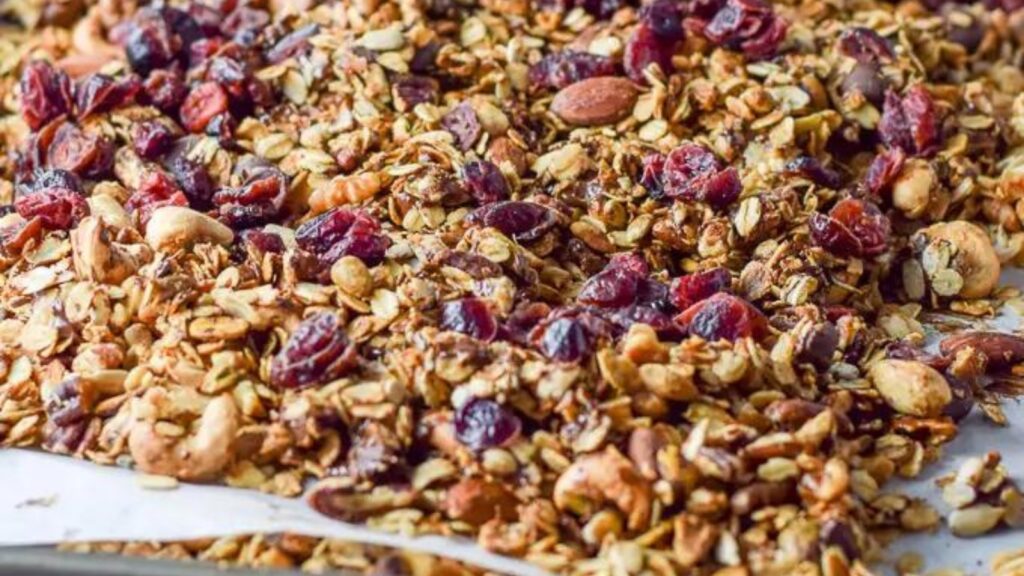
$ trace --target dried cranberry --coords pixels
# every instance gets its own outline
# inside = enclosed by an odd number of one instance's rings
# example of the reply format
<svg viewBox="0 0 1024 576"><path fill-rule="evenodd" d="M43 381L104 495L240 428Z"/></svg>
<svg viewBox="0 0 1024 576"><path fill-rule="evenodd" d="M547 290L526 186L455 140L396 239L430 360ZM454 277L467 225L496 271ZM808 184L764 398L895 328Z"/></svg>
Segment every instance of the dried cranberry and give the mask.
<svg viewBox="0 0 1024 576"><path fill-rule="evenodd" d="M872 161L868 168L865 178L865 183L870 191L877 195L887 190L901 172L906 159L906 153L900 148L893 148L877 155Z"/></svg>
<svg viewBox="0 0 1024 576"><path fill-rule="evenodd" d="M543 327L539 342L540 351L551 360L566 362L577 362L589 356L593 350L590 336L582 322L573 318L558 318Z"/></svg>
<svg viewBox="0 0 1024 576"><path fill-rule="evenodd" d="M65 170L57 169L41 169L33 172L30 179L19 183L16 190L18 194L27 194L49 188L63 188L80 194L84 193L80 179L73 173Z"/></svg>
<svg viewBox="0 0 1024 576"><path fill-rule="evenodd" d="M649 24L641 23L633 32L627 41L623 57L623 66L628 77L638 83L646 84L647 80L644 71L652 64L656 64L666 74L671 74L674 70L672 63L672 57L679 43L677 41L664 39Z"/></svg>
<svg viewBox="0 0 1024 576"><path fill-rule="evenodd" d="M510 194L509 187L504 175L496 165L486 160L474 160L466 163L463 169L463 177L466 184L477 205L482 206L509 199Z"/></svg>
<svg viewBox="0 0 1024 576"><path fill-rule="evenodd" d="M741 50L748 56L754 58L767 58L773 56L784 37L787 27L786 22L774 15L771 5L759 0L729 0L716 13L703 29L704 36L715 44Z"/></svg>
<svg viewBox="0 0 1024 576"><path fill-rule="evenodd" d="M501 338L509 340L523 346L529 346L531 333L551 312L550 306L541 302L527 302L516 307L509 315L499 329L499 334Z"/></svg>
<svg viewBox="0 0 1024 576"><path fill-rule="evenodd" d="M702 146L687 143L676 148L666 157L662 179L665 194L670 197L693 201L704 201L716 208L723 208L738 198L741 191L741 185L737 170L731 167L724 168L716 156Z"/></svg>
<svg viewBox="0 0 1024 576"><path fill-rule="evenodd" d="M839 38L838 47L841 53L862 63L876 63L893 59L894 54L888 41L872 29L863 27L852 27L844 31Z"/></svg>
<svg viewBox="0 0 1024 576"><path fill-rule="evenodd" d="M639 20L649 26L658 37L667 41L681 41L684 37L684 32L682 24L682 13L679 3L674 0L656 0L642 7L639 14Z"/></svg>
<svg viewBox="0 0 1024 576"><path fill-rule="evenodd" d="M641 254L634 252L626 252L613 255L607 265L607 269L628 270L642 277L647 276L651 270Z"/></svg>
<svg viewBox="0 0 1024 576"><path fill-rule="evenodd" d="M147 100L154 106L165 112L171 112L176 110L184 100L188 92L186 85L175 72L164 70L156 70L151 73L144 83L143 92Z"/></svg>
<svg viewBox="0 0 1024 576"><path fill-rule="evenodd" d="M241 188L224 188L213 195L213 203L218 207L221 220L233 228L238 229L271 223L280 215L288 189L288 178L276 168L261 168L249 175Z"/></svg>
<svg viewBox="0 0 1024 576"><path fill-rule="evenodd" d="M486 303L478 298L464 298L458 300L450 301L443 304L441 308L441 315L440 326L442 330L459 332L483 341L492 341L497 333L498 327L494 317Z"/></svg>
<svg viewBox="0 0 1024 576"><path fill-rule="evenodd" d="M296 241L301 248L318 256L324 265L329 266L346 254L360 258L370 267L383 261L389 241L381 232L379 223L367 213L345 208L336 208L302 224L296 232Z"/></svg>
<svg viewBox="0 0 1024 576"><path fill-rule="evenodd" d="M471 449L477 451L504 445L518 436L521 430L521 422L518 416L491 399L479 398L473 398L460 407L455 413L454 422L455 435L459 442Z"/></svg>
<svg viewBox="0 0 1024 576"><path fill-rule="evenodd" d="M210 62L205 76L207 80L215 82L226 91L232 100L247 99L247 84L250 77L243 63L231 58L220 56L216 56Z"/></svg>
<svg viewBox="0 0 1024 576"><path fill-rule="evenodd" d="M72 94L71 83L67 75L47 62L38 60L28 63L23 69L20 81L21 101L21 114L32 131L37 131L56 118L70 112L72 107Z"/></svg>
<svg viewBox="0 0 1024 576"><path fill-rule="evenodd" d="M799 156L786 164L785 170L787 174L801 176L810 180L816 184L825 188L836 189L842 184L841 179L838 173L831 169L824 166L820 161L813 157L809 156Z"/></svg>
<svg viewBox="0 0 1024 576"><path fill-rule="evenodd" d="M205 38L194 43L190 46L188 57L189 67L194 69L199 68L218 53L225 46L225 40L221 38L214 37L210 38Z"/></svg>
<svg viewBox="0 0 1024 576"><path fill-rule="evenodd" d="M122 79L116 80L109 76L97 73L89 76L78 85L75 91L77 110L77 117L81 120L93 114L101 113L122 105L133 99L142 87L138 76L132 75Z"/></svg>
<svg viewBox="0 0 1024 576"><path fill-rule="evenodd" d="M260 230L251 229L243 231L239 237L244 246L250 247L259 253L269 253L280 254L285 252L286 246L282 238L278 234Z"/></svg>
<svg viewBox="0 0 1024 576"><path fill-rule="evenodd" d="M609 318L618 328L623 333L627 332L633 324L645 324L649 326L663 339L677 341L684 336L684 332L671 316L663 310L647 306L637 305L620 309L611 314Z"/></svg>
<svg viewBox="0 0 1024 576"><path fill-rule="evenodd" d="M211 119L207 125L205 131L206 135L216 138L221 146L227 148L231 148L235 146L233 139L234 132L237 128L238 123L230 113L225 112L218 115Z"/></svg>
<svg viewBox="0 0 1024 576"><path fill-rule="evenodd" d="M550 89L559 90L571 84L589 78L603 76L613 76L617 74L617 66L611 58L604 56L570 50L563 51L548 54L530 68L528 75L529 83L533 89Z"/></svg>
<svg viewBox="0 0 1024 576"><path fill-rule="evenodd" d="M72 228L85 217L89 215L89 208L83 196L77 192L63 187L49 187L27 194L19 196L15 201L15 208L19 215L27 220L38 217L45 228L51 230L67 230Z"/></svg>
<svg viewBox="0 0 1024 576"><path fill-rule="evenodd" d="M228 110L228 96L222 87L215 82L205 82L190 91L181 106L180 113L181 120L186 129L193 133L202 133L211 119Z"/></svg>
<svg viewBox="0 0 1024 576"><path fill-rule="evenodd" d="M908 90L902 98L893 91L889 91L886 95L883 113L878 125L879 134L883 142L891 148L899 147L910 153L920 155L931 155L938 147L940 138L937 113L932 97L924 87L917 85Z"/></svg>
<svg viewBox="0 0 1024 576"><path fill-rule="evenodd" d="M138 155L146 159L152 160L157 158L169 150L174 140L174 133L165 124L155 121L147 121L134 124L131 132L133 148Z"/></svg>
<svg viewBox="0 0 1024 576"><path fill-rule="evenodd" d="M469 223L487 227L492 227L517 240L527 242L537 240L554 227L557 222L555 214L548 208L536 203L524 201L502 201L478 208L466 218Z"/></svg>
<svg viewBox="0 0 1024 576"><path fill-rule="evenodd" d="M267 60L272 64L278 64L288 59L302 55L309 51L310 48L309 39L319 33L320 29L319 25L314 23L299 28L288 34L279 40L266 54Z"/></svg>
<svg viewBox="0 0 1024 576"><path fill-rule="evenodd" d="M143 230L156 209L166 206L188 206L188 201L186 197L177 187L170 177L160 171L153 171L146 174L142 179L138 188L124 205L127 211L134 213Z"/></svg>
<svg viewBox="0 0 1024 576"><path fill-rule="evenodd" d="M466 151L472 148L482 132L482 127L476 114L470 102L463 101L444 115L441 121L442 127L453 135L460 149Z"/></svg>
<svg viewBox="0 0 1024 576"><path fill-rule="evenodd" d="M44 229L42 218L37 217L24 221L12 223L0 228L0 248L9 255L18 255L30 241L39 237Z"/></svg>
<svg viewBox="0 0 1024 576"><path fill-rule="evenodd" d="M691 335L698 336L710 342L721 340L735 341L740 338L751 337L757 339L765 336L768 332L767 319L753 306L741 298L725 293L718 293L705 300L697 303L684 310L675 320Z"/></svg>
<svg viewBox="0 0 1024 576"><path fill-rule="evenodd" d="M273 385L279 388L302 388L335 380L354 368L358 360L355 346L350 343L343 326L333 313L321 312L305 319L298 327L281 350L271 361L270 380Z"/></svg>
<svg viewBox="0 0 1024 576"><path fill-rule="evenodd" d="M686 310L692 306L718 293L728 291L731 286L732 279L728 268L718 267L675 278L670 285L670 297L673 305L680 310Z"/></svg>
<svg viewBox="0 0 1024 576"><path fill-rule="evenodd" d="M154 70L166 67L174 60L175 52L172 34L162 16L147 11L137 17L132 29L125 43L125 51L126 57L133 70L140 75L145 76Z"/></svg>
<svg viewBox="0 0 1024 576"><path fill-rule="evenodd" d="M503 273L501 266L480 255L468 252L452 250L444 253L439 259L439 264L443 266L447 266L455 268L464 272L474 279L480 280L499 276Z"/></svg>
<svg viewBox="0 0 1024 576"><path fill-rule="evenodd" d="M608 19L627 2L624 0L576 0L576 5L583 8L585 11L599 19Z"/></svg>
<svg viewBox="0 0 1024 576"><path fill-rule="evenodd" d="M212 197L215 192L215 184L204 166L187 158L184 153L184 148L177 145L165 158L164 167L168 171L187 198L190 205L194 208L200 210L205 210L212 206Z"/></svg>
<svg viewBox="0 0 1024 576"><path fill-rule="evenodd" d="M821 370L826 370L833 362L833 357L840 341L840 332L832 322L824 322L818 324L806 331L799 344L799 358L803 361L812 363Z"/></svg>
<svg viewBox="0 0 1024 576"><path fill-rule="evenodd" d="M586 280L576 299L581 303L606 308L620 308L633 304L637 297L638 285L641 277L629 269L608 268Z"/></svg>
<svg viewBox="0 0 1024 576"><path fill-rule="evenodd" d="M418 105L424 103L437 103L440 87L438 81L427 76L405 75L396 79L392 84L393 96L396 108L400 113L412 110Z"/></svg>
<svg viewBox="0 0 1024 576"><path fill-rule="evenodd" d="M71 123L64 123L57 131L47 153L47 160L50 167L70 171L82 176L99 176L106 173L111 168L113 152L112 144L104 138L95 134L86 133Z"/></svg>
<svg viewBox="0 0 1024 576"><path fill-rule="evenodd" d="M812 241L834 255L847 257L864 257L877 255L885 251L890 233L890 224L887 218L875 205L860 199L848 198L836 204L827 215L816 213L812 214L809 222Z"/></svg>

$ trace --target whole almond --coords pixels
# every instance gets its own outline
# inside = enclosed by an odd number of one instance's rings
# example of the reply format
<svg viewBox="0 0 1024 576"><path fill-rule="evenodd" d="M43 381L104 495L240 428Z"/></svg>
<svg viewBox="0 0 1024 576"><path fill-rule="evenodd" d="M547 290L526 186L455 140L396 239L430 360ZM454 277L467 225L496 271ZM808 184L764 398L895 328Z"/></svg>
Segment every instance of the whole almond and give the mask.
<svg viewBox="0 0 1024 576"><path fill-rule="evenodd" d="M629 79L617 77L596 77L577 82L564 88L557 93L551 103L551 110L564 121L569 124L579 126L597 126L617 122L630 114L638 96L636 88Z"/></svg>

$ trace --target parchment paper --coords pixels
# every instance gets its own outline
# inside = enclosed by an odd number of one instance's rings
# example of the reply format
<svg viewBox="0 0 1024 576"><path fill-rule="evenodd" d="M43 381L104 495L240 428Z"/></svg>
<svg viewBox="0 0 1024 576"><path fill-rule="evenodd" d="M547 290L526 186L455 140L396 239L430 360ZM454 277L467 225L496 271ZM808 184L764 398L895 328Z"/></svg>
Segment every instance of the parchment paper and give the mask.
<svg viewBox="0 0 1024 576"><path fill-rule="evenodd" d="M51 544L66 541L124 540L174 540L251 533L293 532L427 552L463 561L500 573L521 576L545 575L544 571L527 563L487 553L468 540L388 534L326 518L311 510L302 499L288 499L241 489L203 485L181 485L176 490L158 491L141 487L133 471L111 468L31 450L0 450L0 546ZM1024 403L1009 399L1004 405L1010 424L1004 429L986 422L977 409L962 423L958 437L945 448L945 456L912 481L890 483L885 489L927 498L944 516L949 510L933 480L954 470L968 457L998 449L1012 477L1024 482ZM989 574L992 555L1024 547L1024 532L1002 531L973 539L957 539L944 528L936 533L905 536L887 550L890 561L909 550L923 554L928 569L957 568L976 575ZM1008 331L1020 327L1020 318L1011 313L1000 317L993 326ZM1024 287L1024 273L1017 270L1003 276L1006 284Z"/></svg>

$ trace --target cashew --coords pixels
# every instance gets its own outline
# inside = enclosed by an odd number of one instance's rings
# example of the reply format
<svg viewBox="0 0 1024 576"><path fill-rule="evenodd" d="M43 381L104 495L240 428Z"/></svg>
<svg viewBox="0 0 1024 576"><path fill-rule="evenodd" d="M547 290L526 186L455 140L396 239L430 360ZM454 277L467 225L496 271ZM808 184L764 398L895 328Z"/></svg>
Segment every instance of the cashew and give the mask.
<svg viewBox="0 0 1024 576"><path fill-rule="evenodd" d="M937 417L952 400L952 392L948 383L940 372L921 362L908 360L884 359L873 364L870 368L868 374L882 398L897 412L920 417Z"/></svg>
<svg viewBox="0 0 1024 576"><path fill-rule="evenodd" d="M156 251L182 248L198 242L209 242L221 244L230 244L234 237L232 230L211 217L191 209L177 206L165 206L154 211L146 229L146 241Z"/></svg>
<svg viewBox="0 0 1024 576"><path fill-rule="evenodd" d="M331 180L325 187L314 190L309 199L309 206L314 214L321 213L342 205L359 203L373 197L382 188L382 182L377 173L370 172L351 176L338 176Z"/></svg>
<svg viewBox="0 0 1024 576"><path fill-rule="evenodd" d="M105 37L101 11L99 6L93 6L84 18L78 21L73 30L71 41L76 53L61 59L58 65L71 76L81 76L97 71L112 60L123 59L124 54L122 49L108 42Z"/></svg>
<svg viewBox="0 0 1024 576"><path fill-rule="evenodd" d="M227 394L212 399L204 408L194 435L183 439L163 435L159 433L154 411L158 414L160 405L166 403L167 391L161 388L152 388L138 402L133 413L136 419L130 430L128 441L130 452L138 469L147 473L165 475L187 480L200 480L213 478L230 463L233 455L233 444L240 425L240 418L238 410L231 395Z"/></svg>
<svg viewBox="0 0 1024 576"><path fill-rule="evenodd" d="M554 488L554 503L560 509L568 509L579 514L591 515L602 502L611 501L627 518L627 527L632 530L645 528L651 516L652 493L650 485L640 474L629 460L613 447L609 447L603 452L584 456L575 461L558 479Z"/></svg>
<svg viewBox="0 0 1024 576"><path fill-rule="evenodd" d="M936 183L936 178L934 172L926 161L912 160L904 166L893 185L892 192L893 205L900 210L909 218L917 218L923 215L928 207L932 191Z"/></svg>
<svg viewBox="0 0 1024 576"><path fill-rule="evenodd" d="M73 253L73 260L76 271L81 278L108 284L119 284L134 273L141 265L151 260L152 255L145 246L128 246L112 242L109 231L99 217L91 216L83 220L70 236Z"/></svg>
<svg viewBox="0 0 1024 576"><path fill-rule="evenodd" d="M963 221L952 221L935 224L919 232L913 241L920 256L922 265L933 289L939 295L969 299L986 297L997 286L1001 268L998 256L987 234L977 225Z"/></svg>

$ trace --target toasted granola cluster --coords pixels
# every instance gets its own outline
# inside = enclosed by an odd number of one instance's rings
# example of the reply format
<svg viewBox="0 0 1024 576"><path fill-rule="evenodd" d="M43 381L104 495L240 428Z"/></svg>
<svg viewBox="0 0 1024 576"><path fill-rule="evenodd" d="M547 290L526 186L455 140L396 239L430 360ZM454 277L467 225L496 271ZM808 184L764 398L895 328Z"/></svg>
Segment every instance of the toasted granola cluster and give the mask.
<svg viewBox="0 0 1024 576"><path fill-rule="evenodd" d="M387 530L468 536L489 550L525 559L552 571L604 574L863 574L896 532L932 530L942 518L924 502L886 489L889 479L916 476L957 433L957 425L974 407L1003 424L998 395L1010 391L1024 361L1024 337L975 329L1007 303L1020 309L1019 291L998 287L1001 269L1024 260L1024 13L1016 0L976 2L841 0L479 0L196 0L146 4L132 0L0 1L0 334L0 446L31 446L186 481L212 481L307 499L322 514ZM1021 526L1022 497L1010 481L980 489L976 475L961 489L988 495L960 501L952 526L961 535ZM922 347L935 328L950 332L936 353Z"/></svg>

